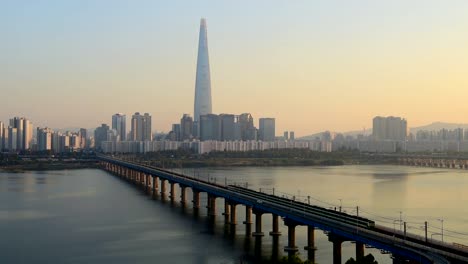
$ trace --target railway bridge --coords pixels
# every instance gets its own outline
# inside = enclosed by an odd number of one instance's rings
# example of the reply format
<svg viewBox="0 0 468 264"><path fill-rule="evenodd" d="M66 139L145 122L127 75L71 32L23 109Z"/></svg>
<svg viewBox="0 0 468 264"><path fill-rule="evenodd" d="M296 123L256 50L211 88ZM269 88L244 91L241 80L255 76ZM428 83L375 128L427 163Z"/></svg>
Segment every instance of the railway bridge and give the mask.
<svg viewBox="0 0 468 264"><path fill-rule="evenodd" d="M245 219L242 224L247 225L247 234L259 238L265 235L262 229L262 215L271 214L272 218L272 230L268 233L274 237L281 235L279 228L281 218L288 229L288 242L284 249L290 257L298 251L295 239L295 228L300 225L307 226L307 244L304 248L309 251L315 251L314 233L316 229L323 230L328 236L330 241L333 245L333 264L342 264L341 245L344 241L354 241L356 249L356 259L363 259L365 245L371 246L392 254L393 263L435 263L439 264L452 263L468 263L468 249L445 243L434 243L425 238L405 232L395 231L378 225L372 220L338 211L324 208L308 203L259 192L240 186L216 184L159 168L152 167L137 163L118 159L108 156L97 154L97 158L103 169L138 186L154 197L160 195L164 197L168 193L171 201L175 201L175 185L180 186L180 203L187 204L186 189L192 188L192 205L195 213L200 207L200 193L207 193L207 201L208 215L213 217L216 213L216 199L224 199L224 214L225 223L231 225L237 225L236 207L242 204L245 208Z"/></svg>

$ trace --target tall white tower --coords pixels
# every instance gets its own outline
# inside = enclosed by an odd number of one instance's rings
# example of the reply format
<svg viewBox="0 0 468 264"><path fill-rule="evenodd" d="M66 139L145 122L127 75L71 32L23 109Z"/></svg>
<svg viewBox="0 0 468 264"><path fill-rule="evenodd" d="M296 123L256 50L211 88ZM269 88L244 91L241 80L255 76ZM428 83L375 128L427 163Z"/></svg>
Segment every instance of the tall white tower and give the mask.
<svg viewBox="0 0 468 264"><path fill-rule="evenodd" d="M212 112L211 86L210 73L209 60L208 49L207 34L206 21L203 17L200 23L199 42L197 63L196 78L195 91L194 114L194 121L198 122L200 115L211 114Z"/></svg>

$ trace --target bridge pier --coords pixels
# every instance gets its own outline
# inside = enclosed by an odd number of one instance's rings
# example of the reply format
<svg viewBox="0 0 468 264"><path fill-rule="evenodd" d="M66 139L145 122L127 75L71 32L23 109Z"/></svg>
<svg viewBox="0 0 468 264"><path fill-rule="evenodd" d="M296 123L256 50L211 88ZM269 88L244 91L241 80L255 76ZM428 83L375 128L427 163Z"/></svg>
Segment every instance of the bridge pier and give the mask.
<svg viewBox="0 0 468 264"><path fill-rule="evenodd" d="M231 225L235 225L237 224L236 219L236 205L238 204L231 202L230 205L231 212L229 213L231 213L230 218L230 223Z"/></svg>
<svg viewBox="0 0 468 264"><path fill-rule="evenodd" d="M308 225L307 228L307 246L304 247L305 250L312 251L312 252L316 250L315 243L315 227L313 226Z"/></svg>
<svg viewBox="0 0 468 264"><path fill-rule="evenodd" d="M271 236L280 236L281 234L281 232L279 230L279 216L275 214L272 214L272 222L273 230L268 234Z"/></svg>
<svg viewBox="0 0 468 264"><path fill-rule="evenodd" d="M161 179L161 192L160 190L161 197L163 197L164 198L166 194L166 186L165 182L168 180L165 179Z"/></svg>
<svg viewBox="0 0 468 264"><path fill-rule="evenodd" d="M295 255L298 250L298 248L295 244L295 229L298 224L297 222L286 219L284 221L285 224L288 228L288 245L284 247L284 251L287 252L289 257Z"/></svg>
<svg viewBox="0 0 468 264"><path fill-rule="evenodd" d="M208 195L208 207L207 205L208 211L208 216L215 216L216 214L216 196L209 194Z"/></svg>
<svg viewBox="0 0 468 264"><path fill-rule="evenodd" d="M364 243L356 241L355 245L356 249L356 260L358 261L364 258Z"/></svg>
<svg viewBox="0 0 468 264"><path fill-rule="evenodd" d="M153 198L156 198L158 189L158 177L156 176L152 176L152 194Z"/></svg>
<svg viewBox="0 0 468 264"><path fill-rule="evenodd" d="M180 185L180 189L181 193L180 197L181 199L181 204L185 205L186 203L186 186L182 185Z"/></svg>
<svg viewBox="0 0 468 264"><path fill-rule="evenodd" d="M200 192L198 190L194 189L192 189L193 195L193 201L192 199L193 207L196 211L197 210L200 208Z"/></svg>
<svg viewBox="0 0 468 264"><path fill-rule="evenodd" d="M262 211L254 210L253 212L255 215L255 232L252 233L252 236L259 237L264 236L264 234L262 231L262 216L263 212Z"/></svg>
<svg viewBox="0 0 468 264"><path fill-rule="evenodd" d="M172 203L173 201L174 203L175 197L175 183L173 182L169 182L170 186L170 197L169 197Z"/></svg>
<svg viewBox="0 0 468 264"><path fill-rule="evenodd" d="M146 176L146 192L147 194L151 194L151 175L147 174L145 174Z"/></svg>
<svg viewBox="0 0 468 264"><path fill-rule="evenodd" d="M247 205L245 207L246 212L245 215L245 221L242 223L246 225L246 236L249 237L250 237L251 233L252 220L252 207Z"/></svg>
<svg viewBox="0 0 468 264"><path fill-rule="evenodd" d="M331 233L327 236L329 237L329 241L333 243L333 264L341 264L342 262L342 250L341 246L344 240L344 239L332 233Z"/></svg>
<svg viewBox="0 0 468 264"><path fill-rule="evenodd" d="M228 200L226 199L225 198L224 205L224 213L223 213L225 220L225 224L228 224L230 220L230 205Z"/></svg>

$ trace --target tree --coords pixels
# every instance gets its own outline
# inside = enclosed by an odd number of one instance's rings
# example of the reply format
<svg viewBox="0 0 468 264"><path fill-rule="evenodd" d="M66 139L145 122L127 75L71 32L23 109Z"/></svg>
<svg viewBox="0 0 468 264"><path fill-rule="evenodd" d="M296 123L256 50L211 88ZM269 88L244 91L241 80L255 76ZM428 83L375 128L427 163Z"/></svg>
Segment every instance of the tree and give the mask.
<svg viewBox="0 0 468 264"><path fill-rule="evenodd" d="M365 257L360 260L355 260L354 258L350 258L349 260L344 263L347 264L378 264L378 262L377 262L372 254L367 254L369 255L363 256Z"/></svg>

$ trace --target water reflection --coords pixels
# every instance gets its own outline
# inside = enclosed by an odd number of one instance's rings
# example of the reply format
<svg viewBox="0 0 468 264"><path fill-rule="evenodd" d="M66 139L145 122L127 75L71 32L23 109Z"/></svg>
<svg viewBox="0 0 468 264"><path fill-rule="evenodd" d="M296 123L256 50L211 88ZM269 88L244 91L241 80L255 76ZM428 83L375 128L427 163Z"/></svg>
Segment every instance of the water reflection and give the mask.
<svg viewBox="0 0 468 264"><path fill-rule="evenodd" d="M382 171L371 173L374 180L372 200L374 208L380 206L397 210L400 210L406 206L406 184L408 179L409 173L403 169L405 169L403 166L402 171Z"/></svg>

